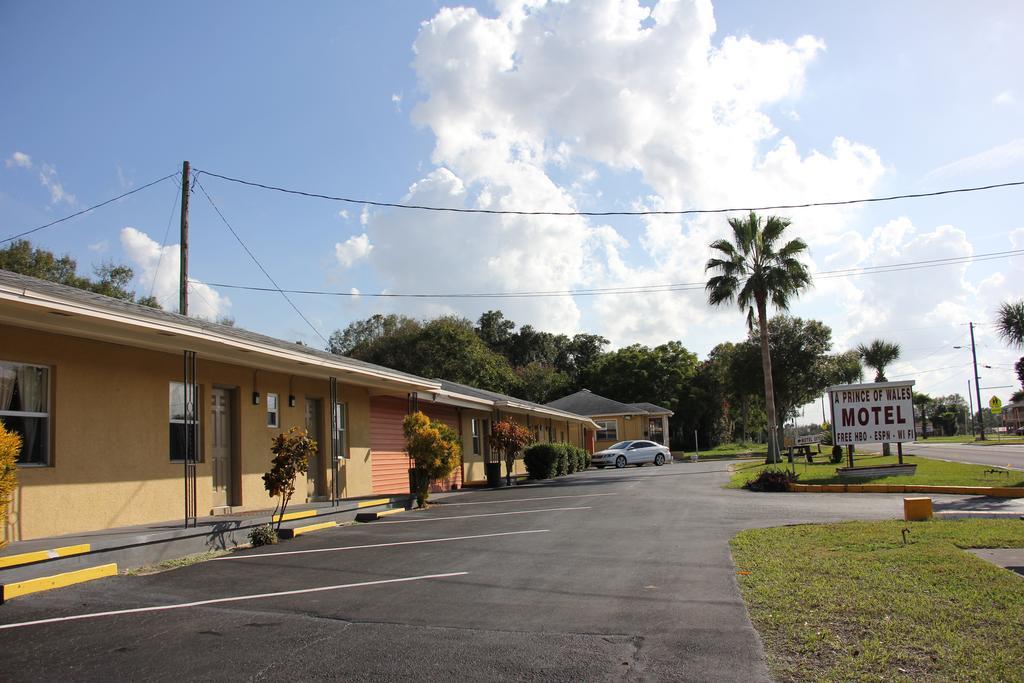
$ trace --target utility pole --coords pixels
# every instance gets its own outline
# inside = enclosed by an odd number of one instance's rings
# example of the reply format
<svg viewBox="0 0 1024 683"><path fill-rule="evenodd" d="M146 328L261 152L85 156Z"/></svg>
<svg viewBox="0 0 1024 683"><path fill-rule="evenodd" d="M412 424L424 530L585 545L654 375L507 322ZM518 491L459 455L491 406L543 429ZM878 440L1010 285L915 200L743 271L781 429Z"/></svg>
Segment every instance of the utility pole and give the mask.
<svg viewBox="0 0 1024 683"><path fill-rule="evenodd" d="M183 163L181 182L182 189L180 227L180 264L179 287L179 314L188 316L188 205L190 190L190 163L186 159Z"/></svg>
<svg viewBox="0 0 1024 683"><path fill-rule="evenodd" d="M980 379L978 375L978 368L976 354L974 334L974 325L971 321L969 325L971 341L971 345L975 382L975 389L977 402L978 416L978 426L979 440L985 440L985 434L982 416L982 407L980 395Z"/></svg>
<svg viewBox="0 0 1024 683"><path fill-rule="evenodd" d="M969 423L972 437L976 436L974 417L973 401L973 397L971 389L971 380L968 380L968 390L967 395L969 400L970 414L970 419Z"/></svg>

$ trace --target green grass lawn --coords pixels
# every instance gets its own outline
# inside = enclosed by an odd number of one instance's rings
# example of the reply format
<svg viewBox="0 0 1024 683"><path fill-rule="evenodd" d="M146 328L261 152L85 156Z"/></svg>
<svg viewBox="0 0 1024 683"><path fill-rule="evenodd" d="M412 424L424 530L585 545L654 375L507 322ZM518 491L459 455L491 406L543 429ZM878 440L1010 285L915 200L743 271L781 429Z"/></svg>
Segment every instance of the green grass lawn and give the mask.
<svg viewBox="0 0 1024 683"><path fill-rule="evenodd" d="M1001 434L987 433L985 442L977 441L972 435L944 436L931 436L926 439L920 438L915 442L919 444L938 443L972 444L983 445L1003 445L1024 444L1024 438L1009 434L1005 435Z"/></svg>
<svg viewBox="0 0 1024 683"><path fill-rule="evenodd" d="M1024 521L976 519L906 523L899 521L809 525L742 531L730 542L741 590L753 623L761 635L772 676L781 681L1024 681L1022 634L1024 623L1024 579L961 550L970 547L1024 547ZM909 527L909 544L904 545L900 532Z"/></svg>
<svg viewBox="0 0 1024 683"><path fill-rule="evenodd" d="M796 463L795 468L799 476L798 483L813 484L851 483L975 486L1024 486L1024 472L1011 470L1009 474L987 473L991 466L947 462L906 455L903 462L917 464L917 470L915 476L895 476L853 480L841 480L835 473L837 465L825 462L812 464ZM762 463L733 464L733 474L726 488L740 488L767 466ZM865 455L855 457L855 465L895 464L898 456ZM786 461L777 466L793 469Z"/></svg>
<svg viewBox="0 0 1024 683"><path fill-rule="evenodd" d="M735 457L748 456L765 458L767 453L766 444L746 443L725 443L706 450L702 449L699 452L700 459L709 459L727 457ZM687 460L692 457L694 451L672 451L674 458Z"/></svg>

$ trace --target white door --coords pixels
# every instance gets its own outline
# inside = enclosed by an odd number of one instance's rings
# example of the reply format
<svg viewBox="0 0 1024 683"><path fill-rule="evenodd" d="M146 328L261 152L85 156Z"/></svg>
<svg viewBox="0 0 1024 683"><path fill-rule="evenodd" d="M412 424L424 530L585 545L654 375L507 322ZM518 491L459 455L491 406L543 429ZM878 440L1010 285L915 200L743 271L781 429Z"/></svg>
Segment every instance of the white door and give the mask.
<svg viewBox="0 0 1024 683"><path fill-rule="evenodd" d="M211 413L210 417L212 466L213 472L213 505L217 507L230 505L232 477L231 460L232 443L231 424L231 393L226 389L214 388L211 393Z"/></svg>

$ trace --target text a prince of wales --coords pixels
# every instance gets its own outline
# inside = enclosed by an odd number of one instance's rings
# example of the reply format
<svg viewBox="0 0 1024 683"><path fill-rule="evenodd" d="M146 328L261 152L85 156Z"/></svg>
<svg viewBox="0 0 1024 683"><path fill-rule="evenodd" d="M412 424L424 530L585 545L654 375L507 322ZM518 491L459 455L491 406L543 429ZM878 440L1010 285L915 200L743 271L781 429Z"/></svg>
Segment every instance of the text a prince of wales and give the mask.
<svg viewBox="0 0 1024 683"><path fill-rule="evenodd" d="M841 444L872 442L896 442L911 441L916 437L913 416L912 383L895 386L889 386L840 389L832 392L832 400L837 420L836 441Z"/></svg>

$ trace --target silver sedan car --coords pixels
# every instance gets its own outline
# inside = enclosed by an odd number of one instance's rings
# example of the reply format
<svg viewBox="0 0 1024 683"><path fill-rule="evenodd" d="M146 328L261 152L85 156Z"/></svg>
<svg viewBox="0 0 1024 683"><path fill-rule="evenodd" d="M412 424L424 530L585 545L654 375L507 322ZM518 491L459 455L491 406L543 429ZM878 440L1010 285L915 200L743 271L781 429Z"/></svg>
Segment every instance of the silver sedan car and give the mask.
<svg viewBox="0 0 1024 683"><path fill-rule="evenodd" d="M652 463L659 467L672 459L669 447L651 441L641 440L630 440L616 443L608 448L593 454L591 458L591 463L598 468L614 465L617 469L632 465L641 466L647 463Z"/></svg>

